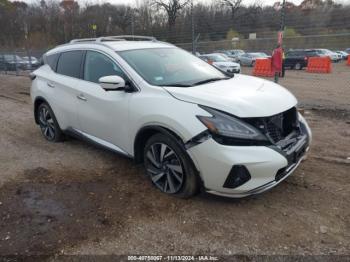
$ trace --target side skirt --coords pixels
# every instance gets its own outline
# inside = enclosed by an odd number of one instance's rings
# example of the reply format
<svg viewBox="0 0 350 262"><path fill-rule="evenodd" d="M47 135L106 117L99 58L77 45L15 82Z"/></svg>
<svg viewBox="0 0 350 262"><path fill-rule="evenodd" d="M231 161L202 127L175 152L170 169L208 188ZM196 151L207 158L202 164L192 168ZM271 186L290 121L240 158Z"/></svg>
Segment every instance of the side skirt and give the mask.
<svg viewBox="0 0 350 262"><path fill-rule="evenodd" d="M111 143L96 137L74 128L69 128L63 132L67 134L72 136L90 143L102 148L126 157L133 159L133 156L129 154L120 148L115 145Z"/></svg>

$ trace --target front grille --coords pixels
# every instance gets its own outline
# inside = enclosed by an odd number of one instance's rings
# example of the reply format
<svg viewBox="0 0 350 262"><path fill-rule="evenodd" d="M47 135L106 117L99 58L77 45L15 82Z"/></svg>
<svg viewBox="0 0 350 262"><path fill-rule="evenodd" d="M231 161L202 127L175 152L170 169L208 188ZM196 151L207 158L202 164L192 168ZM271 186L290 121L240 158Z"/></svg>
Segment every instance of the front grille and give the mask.
<svg viewBox="0 0 350 262"><path fill-rule="evenodd" d="M298 131L299 129L298 119L297 115L297 111L295 107L294 107L286 111L269 117L253 118L247 118L244 120L258 129L275 143L276 143L284 139L294 131Z"/></svg>

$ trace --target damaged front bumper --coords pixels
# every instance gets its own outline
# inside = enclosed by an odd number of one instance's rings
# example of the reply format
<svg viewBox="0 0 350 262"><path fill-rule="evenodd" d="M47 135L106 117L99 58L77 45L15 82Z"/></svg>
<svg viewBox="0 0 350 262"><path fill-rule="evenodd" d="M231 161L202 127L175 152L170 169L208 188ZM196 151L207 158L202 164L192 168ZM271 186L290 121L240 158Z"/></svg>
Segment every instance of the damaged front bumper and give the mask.
<svg viewBox="0 0 350 262"><path fill-rule="evenodd" d="M261 193L266 191L276 186L289 176L299 165L304 158L311 142L311 132L305 120L300 115L301 132L298 136L294 136L285 140L283 144L278 144L271 146L229 146L220 144L210 138L195 146L191 147L187 150L197 166L205 188L208 193L229 197L238 198ZM243 166L249 172L250 178L246 183L234 188L229 188L225 186L234 166Z"/></svg>

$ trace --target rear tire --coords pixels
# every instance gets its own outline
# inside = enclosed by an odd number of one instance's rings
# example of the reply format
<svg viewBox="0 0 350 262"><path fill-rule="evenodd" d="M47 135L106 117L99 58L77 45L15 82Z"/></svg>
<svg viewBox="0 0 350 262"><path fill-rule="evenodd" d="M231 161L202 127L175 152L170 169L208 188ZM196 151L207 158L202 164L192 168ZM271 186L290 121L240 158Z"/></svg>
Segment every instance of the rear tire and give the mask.
<svg viewBox="0 0 350 262"><path fill-rule="evenodd" d="M198 174L191 160L180 143L175 137L158 133L153 136L148 140L144 149L144 163L146 174L157 188L164 193L182 198L188 198L198 193L200 186Z"/></svg>
<svg viewBox="0 0 350 262"><path fill-rule="evenodd" d="M44 102L39 105L39 106L36 113L40 129L45 139L51 142L59 142L63 140L64 136L63 132L62 131L59 126L55 116L50 106L45 102Z"/></svg>

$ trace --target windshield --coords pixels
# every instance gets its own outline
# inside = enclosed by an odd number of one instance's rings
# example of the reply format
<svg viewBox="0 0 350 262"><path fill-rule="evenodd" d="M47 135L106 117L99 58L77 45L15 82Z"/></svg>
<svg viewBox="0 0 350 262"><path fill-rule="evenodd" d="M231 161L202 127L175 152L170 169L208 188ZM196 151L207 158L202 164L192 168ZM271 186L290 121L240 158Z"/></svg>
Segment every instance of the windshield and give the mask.
<svg viewBox="0 0 350 262"><path fill-rule="evenodd" d="M13 61L17 60L18 62L23 61L22 58L17 55L13 56L15 55L4 55L5 60L9 61Z"/></svg>
<svg viewBox="0 0 350 262"><path fill-rule="evenodd" d="M150 84L158 86L166 86L177 85L190 86L196 83L210 79L226 79L225 75L215 68L202 60L184 50L177 48L153 48L151 49L146 49L130 50L118 52L123 59L142 77Z"/></svg>
<svg viewBox="0 0 350 262"><path fill-rule="evenodd" d="M317 53L322 54L326 54L328 53L324 50L316 50Z"/></svg>
<svg viewBox="0 0 350 262"><path fill-rule="evenodd" d="M261 53L249 53L249 56L254 57L252 58L264 57L264 55L263 57Z"/></svg>
<svg viewBox="0 0 350 262"><path fill-rule="evenodd" d="M259 53L260 57L268 57L267 54L263 53Z"/></svg>
<svg viewBox="0 0 350 262"><path fill-rule="evenodd" d="M245 53L243 50L234 50L236 51L232 51L234 52L238 55L241 55Z"/></svg>
<svg viewBox="0 0 350 262"><path fill-rule="evenodd" d="M208 56L209 59L215 62L227 62L228 60L226 55L224 54L218 54L216 55L212 55Z"/></svg>

